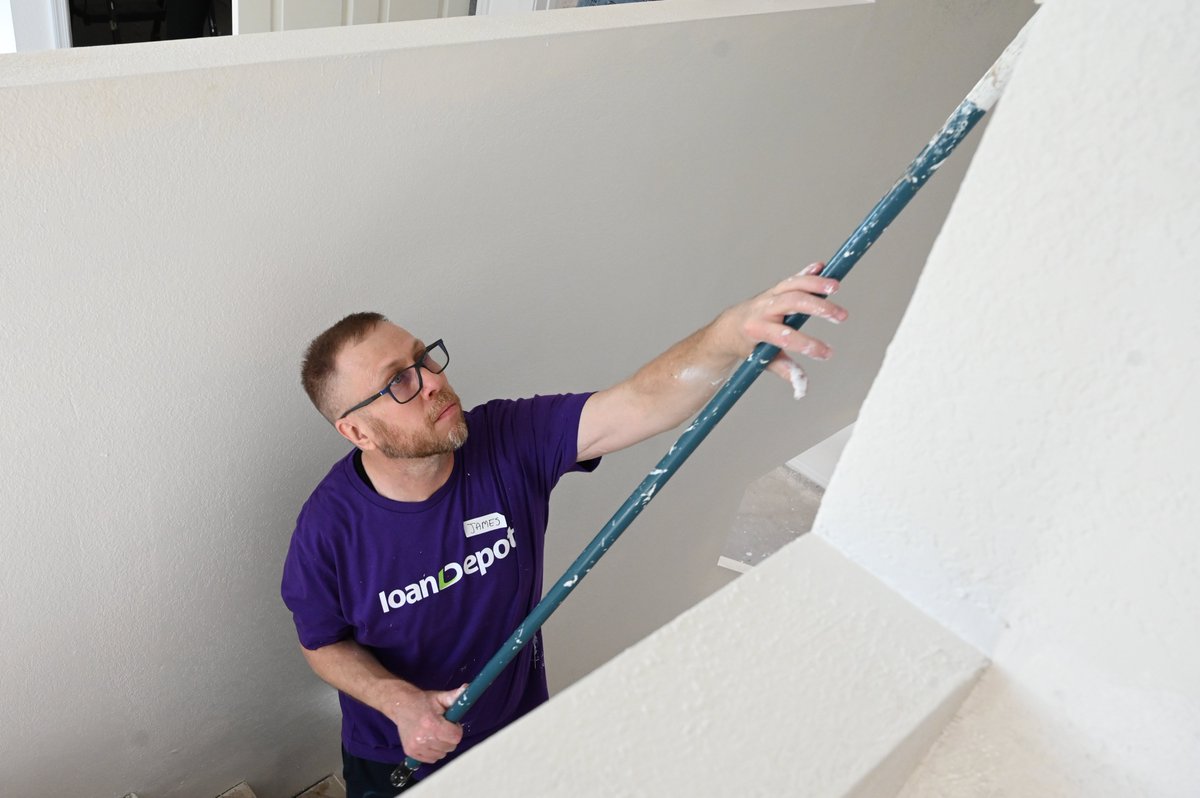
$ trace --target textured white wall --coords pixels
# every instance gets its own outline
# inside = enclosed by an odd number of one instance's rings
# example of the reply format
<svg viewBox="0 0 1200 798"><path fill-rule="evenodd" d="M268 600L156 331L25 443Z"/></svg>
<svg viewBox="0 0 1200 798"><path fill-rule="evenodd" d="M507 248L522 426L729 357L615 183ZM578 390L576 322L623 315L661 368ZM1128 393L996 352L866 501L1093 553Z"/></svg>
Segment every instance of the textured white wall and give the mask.
<svg viewBox="0 0 1200 798"><path fill-rule="evenodd" d="M810 535L801 539L555 698L433 777L414 794L429 798L470 795L484 783L495 798L572 795L587 798L655 795L874 798L895 794L966 695L985 662L981 654L914 608L822 540Z"/></svg>
<svg viewBox="0 0 1200 798"><path fill-rule="evenodd" d="M1200 156L1195 145L1200 123L1200 6L1181 0L1149 4L1058 0L1045 5L1021 64L975 159L839 467L817 523L818 533L994 658L994 665L904 795L910 798L994 796L1194 796L1200 793L1200 581L1200 471L1196 459L1200 446L1200 321L1194 305L1200 286Z"/></svg>
<svg viewBox="0 0 1200 798"><path fill-rule="evenodd" d="M465 400L608 385L715 313L815 257L831 253L1030 12L1024 3L925 1L672 23L672 3L632 4L628 15L565 12L492 19L459 19L11 56L0 64L0 239L5 245L0 281L0 445L0 579L7 601L0 619L0 672L6 685L0 794L211 796L245 777L267 798L286 795L332 769L337 759L334 695L307 672L277 592L280 564L298 506L344 446L307 405L296 378L298 356L313 333L350 310L377 307L417 330L446 337L454 354L453 379ZM754 389L548 626L551 676L558 687L579 677L728 581L714 563L745 484L853 419L970 154L947 165L842 293L856 321L825 332L840 357L811 368L811 395L798 405L781 383ZM548 570L560 572L670 443L662 438L609 461L594 477L566 479L556 499ZM604 28L622 17L654 23Z"/></svg>

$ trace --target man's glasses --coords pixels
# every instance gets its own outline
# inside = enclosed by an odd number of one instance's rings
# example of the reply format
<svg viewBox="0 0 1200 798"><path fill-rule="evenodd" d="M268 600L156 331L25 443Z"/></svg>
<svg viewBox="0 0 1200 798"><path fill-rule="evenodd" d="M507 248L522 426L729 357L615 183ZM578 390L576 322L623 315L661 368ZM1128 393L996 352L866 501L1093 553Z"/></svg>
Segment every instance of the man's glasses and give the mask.
<svg viewBox="0 0 1200 798"><path fill-rule="evenodd" d="M388 394L398 404L407 403L417 396L423 388L422 368L434 374L439 374L448 366L449 356L442 338L430 345L416 358L415 362L396 373L384 388L369 398L355 405L343 413L338 420Z"/></svg>

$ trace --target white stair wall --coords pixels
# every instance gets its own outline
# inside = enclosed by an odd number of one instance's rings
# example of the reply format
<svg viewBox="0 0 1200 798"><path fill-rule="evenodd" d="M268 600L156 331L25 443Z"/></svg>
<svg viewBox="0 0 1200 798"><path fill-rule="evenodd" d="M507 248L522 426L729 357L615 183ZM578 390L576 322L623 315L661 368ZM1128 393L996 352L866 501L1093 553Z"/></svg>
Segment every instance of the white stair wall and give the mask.
<svg viewBox="0 0 1200 798"><path fill-rule="evenodd" d="M807 535L611 662L429 780L418 794L431 797L469 794L483 784L498 798L538 795L612 796L616 795L778 796L793 795L862 798L894 794L944 727L986 664L985 657L918 611L820 539Z"/></svg>

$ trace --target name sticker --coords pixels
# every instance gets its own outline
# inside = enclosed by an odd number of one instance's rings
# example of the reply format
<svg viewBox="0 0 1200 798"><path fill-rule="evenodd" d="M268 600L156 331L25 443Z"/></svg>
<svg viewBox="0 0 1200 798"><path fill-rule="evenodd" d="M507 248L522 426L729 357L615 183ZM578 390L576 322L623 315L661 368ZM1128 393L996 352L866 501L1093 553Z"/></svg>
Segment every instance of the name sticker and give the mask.
<svg viewBox="0 0 1200 798"><path fill-rule="evenodd" d="M465 536L469 538L478 535L507 528L508 524L504 516L499 513L493 513L465 521L463 525Z"/></svg>

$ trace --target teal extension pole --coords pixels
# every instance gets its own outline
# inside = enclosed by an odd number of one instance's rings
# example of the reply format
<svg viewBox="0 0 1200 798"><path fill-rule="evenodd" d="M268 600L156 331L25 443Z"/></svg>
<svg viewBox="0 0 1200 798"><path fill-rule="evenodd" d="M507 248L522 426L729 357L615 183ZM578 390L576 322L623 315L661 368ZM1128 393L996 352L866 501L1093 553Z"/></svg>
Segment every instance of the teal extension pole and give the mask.
<svg viewBox="0 0 1200 798"><path fill-rule="evenodd" d="M761 342L714 396L583 551L445 713L446 720L458 722L537 631L751 385L781 349ZM844 277L998 99L1024 44L1032 19L1010 44L897 181L829 261L820 275L840 280ZM404 787L421 763L409 757L392 774L391 781L398 788ZM795 313L783 319L785 324L798 330L810 317Z"/></svg>

